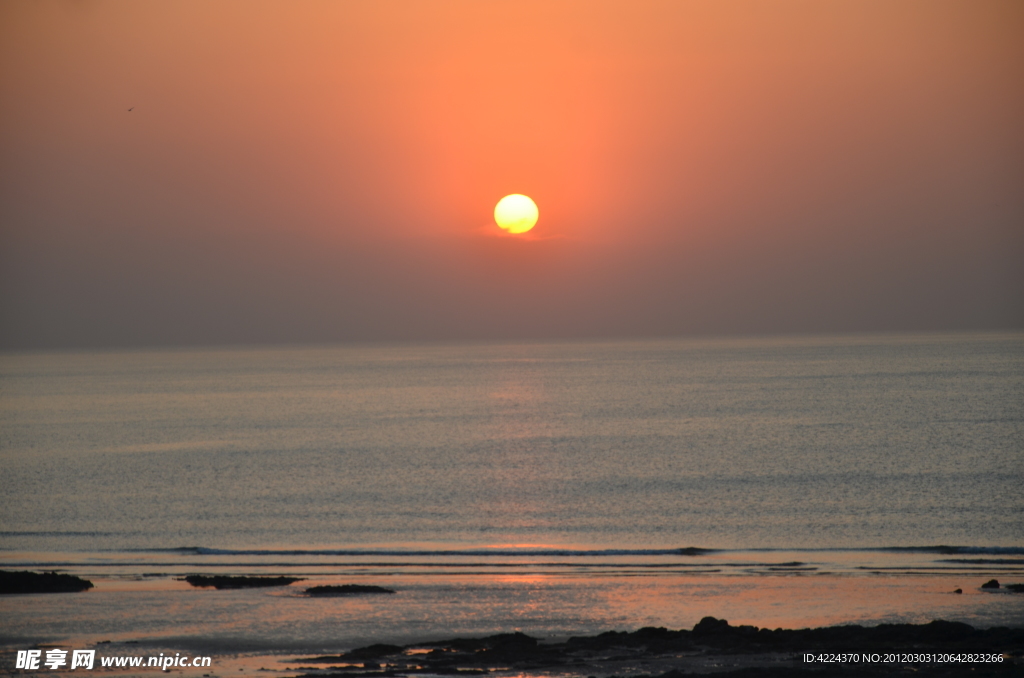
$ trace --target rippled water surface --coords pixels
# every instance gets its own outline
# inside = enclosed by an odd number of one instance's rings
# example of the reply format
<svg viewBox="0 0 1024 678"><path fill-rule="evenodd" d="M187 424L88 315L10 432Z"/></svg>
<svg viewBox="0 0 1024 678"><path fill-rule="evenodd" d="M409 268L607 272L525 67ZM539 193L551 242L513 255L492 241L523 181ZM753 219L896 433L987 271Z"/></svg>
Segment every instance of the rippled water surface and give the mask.
<svg viewBox="0 0 1024 678"><path fill-rule="evenodd" d="M651 621L690 623L698 608L662 591L670 579L695 596L699 583L834 577L853 592L870 577L907 577L1020 576L1024 549L1024 335L984 334L438 346L343 347L10 354L0 356L0 567L66 569L106 582L83 599L113 601L99 627L130 623L126 596L169 596L195 619L194 637L224 636L229 613L216 605L197 615L198 598L174 577L189 572L302 574L315 579L393 578L435 607L464 604L459 628L516 629L535 617L551 632ZM8 639L59 633L69 614L55 601L40 607L5 602L15 613L0 628ZM411 603L391 607L377 627L378 610L350 628L353 638L383 627L410 637L427 614ZM911 618L919 602L885 612L856 613L852 592L845 607L796 616L776 606L778 619L879 618ZM271 619L299 619L289 593L247 593ZM732 609L755 598L715 583L717 605ZM250 620L241 635L291 640ZM646 592L622 593L627 578ZM165 619L161 638L177 628Z"/></svg>
<svg viewBox="0 0 1024 678"><path fill-rule="evenodd" d="M81 353L3 356L0 419L4 468L0 497L5 546L45 550L74 548L315 546L410 544L541 544L618 547L830 547L950 544L1020 545L1022 532L1024 343L1019 335L894 337L469 346Z"/></svg>

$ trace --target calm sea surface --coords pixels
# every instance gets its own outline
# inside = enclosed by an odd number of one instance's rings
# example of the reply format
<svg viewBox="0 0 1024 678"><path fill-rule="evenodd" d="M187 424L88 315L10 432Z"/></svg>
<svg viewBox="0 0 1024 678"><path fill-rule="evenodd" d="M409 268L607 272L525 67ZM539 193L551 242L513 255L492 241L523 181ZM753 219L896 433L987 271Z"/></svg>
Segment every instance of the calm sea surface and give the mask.
<svg viewBox="0 0 1024 678"><path fill-rule="evenodd" d="M225 611L172 577L186 573L290 573L311 578L400 582L423 597L414 615L392 599L387 613L365 609L344 638L411 637L441 628L417 626L430 606L461 604L442 628L482 631L541 627L552 632L694 622L697 608L674 607L657 587L714 597L719 608L739 605L734 591L711 582L789 581L814 574L868 580L870 573L947 576L1024 577L1024 334L984 334L523 344L140 351L0 355L0 568L63 569L108 582L75 600L111 605L87 618L53 598L22 596L0 602L10 613L0 630L7 641L126 634L148 627L138 615L125 622L131 596L165 597L190 610L189 626L159 615L154 637L227 638L222 618L305 619L289 593L236 592L270 607L258 612ZM328 638L249 628L237 635L290 647L332 646ZM793 619L835 621L844 614L834 609ZM526 611L517 606L539 587L547 592ZM860 594L852 591L846 617L872 618L855 611ZM1022 614L1020 603L1007 604L999 619ZM876 618L906 618L909 612L892 609Z"/></svg>

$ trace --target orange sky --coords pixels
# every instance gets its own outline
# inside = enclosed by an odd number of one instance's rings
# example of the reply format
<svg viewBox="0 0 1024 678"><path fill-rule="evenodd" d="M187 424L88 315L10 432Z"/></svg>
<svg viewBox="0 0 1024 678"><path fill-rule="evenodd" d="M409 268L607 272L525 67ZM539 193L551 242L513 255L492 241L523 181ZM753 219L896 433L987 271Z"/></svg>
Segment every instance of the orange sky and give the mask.
<svg viewBox="0 0 1024 678"><path fill-rule="evenodd" d="M1020 328L1024 316L1024 4L986 1L570 1L114 2L4 2L0 13L0 348L346 340L493 339L731 333ZM539 204L541 219L529 238L502 237L490 218L497 199L513 191L530 195Z"/></svg>

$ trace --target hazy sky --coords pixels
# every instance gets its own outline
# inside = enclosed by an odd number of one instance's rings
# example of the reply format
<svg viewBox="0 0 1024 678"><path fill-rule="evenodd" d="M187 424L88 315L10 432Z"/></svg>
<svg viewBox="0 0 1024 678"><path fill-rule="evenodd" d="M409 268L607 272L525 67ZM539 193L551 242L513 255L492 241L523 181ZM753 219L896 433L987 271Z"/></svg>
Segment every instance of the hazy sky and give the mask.
<svg viewBox="0 0 1024 678"><path fill-rule="evenodd" d="M749 333L1021 328L1024 319L1024 2L978 0L624 1L421 0L117 2L11 0L0 4L0 348L445 339L498 339ZM541 221L526 238L503 235L491 219L498 198L518 191L536 199Z"/></svg>

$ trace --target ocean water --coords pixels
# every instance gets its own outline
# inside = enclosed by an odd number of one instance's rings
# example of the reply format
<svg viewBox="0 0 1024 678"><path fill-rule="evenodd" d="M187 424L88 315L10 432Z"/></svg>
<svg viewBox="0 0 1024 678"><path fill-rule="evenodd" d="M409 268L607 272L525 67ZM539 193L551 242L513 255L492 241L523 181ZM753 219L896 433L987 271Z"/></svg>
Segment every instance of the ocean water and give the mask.
<svg viewBox="0 0 1024 678"><path fill-rule="evenodd" d="M159 645L275 651L335 649L359 642L520 629L551 635L653 625L686 626L708 613L763 626L952 617L986 625L1024 621L1023 598L976 593L983 578L1024 579L1024 335L990 333L610 342L32 353L0 355L0 568L60 570L88 576L98 588L76 596L13 596L1 600L0 643L134 639ZM221 592L194 590L175 578L187 574L289 574L317 583L355 581L396 586L402 594L384 600L312 601L297 589ZM955 583L971 595L948 596Z"/></svg>

